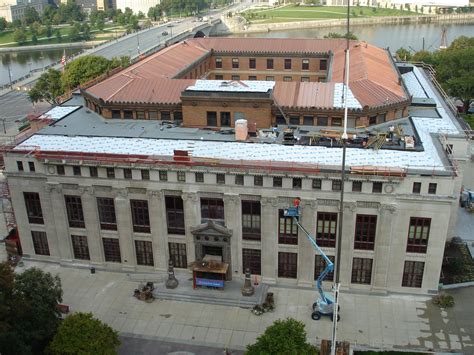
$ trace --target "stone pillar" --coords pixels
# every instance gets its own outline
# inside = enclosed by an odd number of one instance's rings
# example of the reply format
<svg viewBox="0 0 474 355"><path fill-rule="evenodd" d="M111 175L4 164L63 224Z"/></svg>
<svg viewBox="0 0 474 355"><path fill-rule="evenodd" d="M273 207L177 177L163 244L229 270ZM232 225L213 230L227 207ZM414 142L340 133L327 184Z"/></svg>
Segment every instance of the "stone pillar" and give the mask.
<svg viewBox="0 0 474 355"><path fill-rule="evenodd" d="M396 206L391 204L381 204L379 208L379 217L377 223L377 227L375 241L375 248L373 274L373 290L379 292L387 292L387 282L389 269L390 255L390 247L392 235L392 221L396 220L393 215L396 213Z"/></svg>
<svg viewBox="0 0 474 355"><path fill-rule="evenodd" d="M242 234L240 199L238 195L233 195L227 194L223 196L224 205L224 209L225 225L228 229L232 230L232 236L230 237L231 257L231 265L229 265L232 275L240 275L242 268L242 240L241 236Z"/></svg>
<svg viewBox="0 0 474 355"><path fill-rule="evenodd" d="M148 194L151 234L154 248L153 252L155 261L155 269L162 271L166 271L168 266L168 239L166 213L164 199L164 195L162 191L154 190L148 190L147 194Z"/></svg>
<svg viewBox="0 0 474 355"><path fill-rule="evenodd" d="M91 262L92 265L101 265L103 262L102 244L100 230L100 225L96 200L94 195L94 191L93 187L80 187L78 191L82 192L81 196L82 206L87 234L87 239Z"/></svg>
<svg viewBox="0 0 474 355"><path fill-rule="evenodd" d="M52 203L52 194L47 185L44 193L40 193L41 204L44 221L44 225L47 235L49 251L50 251L50 256L55 259L60 260L59 239L61 236L56 233L56 223L54 213L54 209ZM67 234L62 236L62 238L67 238ZM23 246L23 238L21 241Z"/></svg>
<svg viewBox="0 0 474 355"><path fill-rule="evenodd" d="M346 290L350 288L351 280L352 263L353 255L354 233L354 228L355 214L357 206L356 202L344 202L344 208L342 214L343 222L342 239L340 247L341 249L341 255L340 260L335 262L340 262L340 274L339 278L341 286L341 290ZM338 215L338 233L339 231L341 218L341 214ZM337 260L337 248L334 252Z"/></svg>
<svg viewBox="0 0 474 355"><path fill-rule="evenodd" d="M268 284L276 284L277 277L278 257L278 199L276 198L262 197L261 202L261 261L262 281Z"/></svg>
<svg viewBox="0 0 474 355"><path fill-rule="evenodd" d="M118 191L118 193L115 199L115 206L117 222L117 229L119 237L122 261L122 269L126 271L134 271L136 263L135 250L132 232L132 224L130 206L129 200L127 196L128 194L126 188Z"/></svg>
<svg viewBox="0 0 474 355"><path fill-rule="evenodd" d="M194 236L191 232L191 228L201 224L201 220L200 205L199 196L195 193L190 193L186 192L182 194L184 210L185 226L186 243L187 255L187 259L188 263L194 261L196 257L195 254Z"/></svg>
<svg viewBox="0 0 474 355"><path fill-rule="evenodd" d="M54 184L52 185L48 185L47 189L51 190L51 204L53 211L54 217L54 221L56 232L60 257L62 262L72 262L72 246L70 232L69 230L67 214L65 205L64 196L62 192L62 186L59 184Z"/></svg>
<svg viewBox="0 0 474 355"><path fill-rule="evenodd" d="M314 286L314 261L316 252L312 244L303 231L299 229L298 234L298 286L310 287ZM302 200L300 204L300 223L310 234L315 239L316 223L316 201Z"/></svg>

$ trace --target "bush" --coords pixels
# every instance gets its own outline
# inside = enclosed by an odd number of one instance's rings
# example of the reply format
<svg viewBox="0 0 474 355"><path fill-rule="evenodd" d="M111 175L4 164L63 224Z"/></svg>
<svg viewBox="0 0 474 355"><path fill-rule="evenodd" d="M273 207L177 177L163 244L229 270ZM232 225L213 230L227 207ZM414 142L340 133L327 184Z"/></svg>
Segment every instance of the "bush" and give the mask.
<svg viewBox="0 0 474 355"><path fill-rule="evenodd" d="M442 293L432 297L432 302L437 305L441 308L446 308L454 306L455 302L453 297L454 296Z"/></svg>

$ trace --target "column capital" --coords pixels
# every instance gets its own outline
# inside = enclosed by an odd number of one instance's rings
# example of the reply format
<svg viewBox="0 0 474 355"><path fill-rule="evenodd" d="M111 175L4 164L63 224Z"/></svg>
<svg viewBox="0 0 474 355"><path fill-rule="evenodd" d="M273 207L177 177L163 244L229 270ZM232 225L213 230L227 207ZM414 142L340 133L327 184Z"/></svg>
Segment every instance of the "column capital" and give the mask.
<svg viewBox="0 0 474 355"><path fill-rule="evenodd" d="M46 182L45 188L46 192L52 192L61 193L62 191L62 185L58 183L54 183L48 182L47 184Z"/></svg>
<svg viewBox="0 0 474 355"><path fill-rule="evenodd" d="M397 207L396 204L380 204L379 208L379 212L382 214L387 213L393 214L397 211Z"/></svg>
<svg viewBox="0 0 474 355"><path fill-rule="evenodd" d="M278 204L278 198L272 197L262 197L261 200L261 205L263 206L270 205L276 207Z"/></svg>
<svg viewBox="0 0 474 355"><path fill-rule="evenodd" d="M237 195L233 195L225 194L224 193L223 198L224 203L238 204L239 198L239 196Z"/></svg>
<svg viewBox="0 0 474 355"><path fill-rule="evenodd" d="M77 190L82 195L87 193L89 195L94 195L94 187L92 186L84 186L80 185Z"/></svg>
<svg viewBox="0 0 474 355"><path fill-rule="evenodd" d="M318 205L316 200L310 200L302 199L300 203L300 208L304 209L306 207L316 208L317 206Z"/></svg>
<svg viewBox="0 0 474 355"><path fill-rule="evenodd" d="M182 195L183 201L197 202L199 199L197 193L191 192L183 192Z"/></svg>
<svg viewBox="0 0 474 355"><path fill-rule="evenodd" d="M148 189L147 191L147 195L150 197L161 199L163 198L164 194L162 190L154 190Z"/></svg>
<svg viewBox="0 0 474 355"><path fill-rule="evenodd" d="M348 201L343 203L343 209L351 212L355 212L357 207L357 203L352 201Z"/></svg>
<svg viewBox="0 0 474 355"><path fill-rule="evenodd" d="M128 196L128 190L125 188L121 188L123 189L115 189L115 196L118 197L124 197L124 198Z"/></svg>

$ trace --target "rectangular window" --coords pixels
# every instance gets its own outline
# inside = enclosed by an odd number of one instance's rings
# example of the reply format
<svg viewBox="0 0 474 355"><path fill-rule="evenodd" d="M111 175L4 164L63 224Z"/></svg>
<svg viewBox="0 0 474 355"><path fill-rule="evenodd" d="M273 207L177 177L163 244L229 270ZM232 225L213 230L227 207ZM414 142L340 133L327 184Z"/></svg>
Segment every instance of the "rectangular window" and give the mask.
<svg viewBox="0 0 474 355"><path fill-rule="evenodd" d="M313 179L312 182L312 188L316 190L321 190L322 186L322 180L320 179Z"/></svg>
<svg viewBox="0 0 474 355"><path fill-rule="evenodd" d="M362 190L362 182L360 181L353 181L352 184L352 191L355 192L361 192Z"/></svg>
<svg viewBox="0 0 474 355"><path fill-rule="evenodd" d="M354 249L374 250L375 239L377 222L377 215L363 215L357 214L356 219L354 243Z"/></svg>
<svg viewBox="0 0 474 355"><path fill-rule="evenodd" d="M302 179L300 178L293 178L292 181L292 185L293 189L301 189L302 187Z"/></svg>
<svg viewBox="0 0 474 355"><path fill-rule="evenodd" d="M413 261L405 261L402 282L402 287L412 287L421 288L423 279L424 267L425 262Z"/></svg>
<svg viewBox="0 0 474 355"><path fill-rule="evenodd" d="M375 125L377 122L377 116L370 116L369 119L369 125Z"/></svg>
<svg viewBox="0 0 474 355"><path fill-rule="evenodd" d="M284 217L284 210L279 210L279 238L278 242L281 244L290 244L294 245L298 244L298 227L292 217Z"/></svg>
<svg viewBox="0 0 474 355"><path fill-rule="evenodd" d="M372 264L373 260L368 258L354 258L353 261L352 270L351 283L362 284L371 284Z"/></svg>
<svg viewBox="0 0 474 355"><path fill-rule="evenodd" d="M186 173L183 171L178 171L177 174L177 178L178 182L186 182Z"/></svg>
<svg viewBox="0 0 474 355"><path fill-rule="evenodd" d="M119 110L112 110L112 118L115 119L120 119L121 117L121 111Z"/></svg>
<svg viewBox="0 0 474 355"><path fill-rule="evenodd" d="M238 185L244 185L244 175L242 175L238 174L240 175L235 175L235 184Z"/></svg>
<svg viewBox="0 0 474 355"><path fill-rule="evenodd" d="M224 220L224 205L222 199L201 198L201 219L207 219Z"/></svg>
<svg viewBox="0 0 474 355"><path fill-rule="evenodd" d="M310 126L311 126L315 123L314 122L313 116L303 116L303 125Z"/></svg>
<svg viewBox="0 0 474 355"><path fill-rule="evenodd" d="M136 111L136 118L139 119L143 119L141 120L145 119L145 112L143 111Z"/></svg>
<svg viewBox="0 0 474 355"><path fill-rule="evenodd" d="M249 61L249 68L252 69L256 69L256 59L254 58L250 58Z"/></svg>
<svg viewBox="0 0 474 355"><path fill-rule="evenodd" d="M167 171L161 170L159 172L159 180L162 181L168 181L168 178Z"/></svg>
<svg viewBox="0 0 474 355"><path fill-rule="evenodd" d="M124 119L133 119L133 112L129 110L125 110L123 111L124 115Z"/></svg>
<svg viewBox="0 0 474 355"><path fill-rule="evenodd" d="M115 209L114 204L114 198L97 197L97 203L99 215L100 227L103 230L117 230L117 225Z"/></svg>
<svg viewBox="0 0 474 355"><path fill-rule="evenodd" d="M150 171L148 170L141 170L141 179L144 180L150 180Z"/></svg>
<svg viewBox="0 0 474 355"><path fill-rule="evenodd" d="M28 217L29 223L36 224L44 224L44 222L41 205L39 193L31 192L24 192L24 198L25 202L26 210Z"/></svg>
<svg viewBox="0 0 474 355"><path fill-rule="evenodd" d="M257 186L263 186L263 176L254 176L254 185Z"/></svg>
<svg viewBox="0 0 474 355"><path fill-rule="evenodd" d="M240 80L240 75L232 75L231 78L231 80L237 81Z"/></svg>
<svg viewBox="0 0 474 355"><path fill-rule="evenodd" d="M167 228L169 234L176 234L185 235L184 212L183 199L179 196L165 196L165 201L167 220Z"/></svg>
<svg viewBox="0 0 474 355"><path fill-rule="evenodd" d="M247 269L249 269L251 274L256 275L261 275L261 250L255 249L244 249L246 248L242 249L243 273L245 273Z"/></svg>
<svg viewBox="0 0 474 355"><path fill-rule="evenodd" d="M103 244L105 261L108 262L116 262L121 263L121 255L120 248L119 239L111 238L102 238Z"/></svg>
<svg viewBox="0 0 474 355"><path fill-rule="evenodd" d="M115 169L110 167L108 167L107 169L106 167L106 172L107 178L114 179L115 177Z"/></svg>
<svg viewBox="0 0 474 355"><path fill-rule="evenodd" d="M422 186L421 182L414 182L413 184L412 193L416 194L420 194L421 192L421 184Z"/></svg>
<svg viewBox="0 0 474 355"><path fill-rule="evenodd" d="M158 112L156 111L149 111L148 114L149 119L154 119L154 120L158 119Z"/></svg>
<svg viewBox="0 0 474 355"><path fill-rule="evenodd" d="M302 70L309 70L309 59L303 59L302 62Z"/></svg>
<svg viewBox="0 0 474 355"><path fill-rule="evenodd" d="M223 75L219 74L216 74L215 76L215 80L223 80Z"/></svg>
<svg viewBox="0 0 474 355"><path fill-rule="evenodd" d="M329 212L317 212L316 240L317 244L322 247L336 247L336 240L337 222L338 214Z"/></svg>
<svg viewBox="0 0 474 355"><path fill-rule="evenodd" d="M292 81L292 77L290 76L284 76L283 79L283 81L288 82Z"/></svg>
<svg viewBox="0 0 474 355"><path fill-rule="evenodd" d="M207 126L213 126L213 127L217 126L217 112L211 111L213 112L209 112L208 110L207 115Z"/></svg>
<svg viewBox="0 0 474 355"><path fill-rule="evenodd" d="M280 252L278 254L278 277L293 278L297 279L297 253Z"/></svg>
<svg viewBox="0 0 474 355"><path fill-rule="evenodd" d="M188 266L187 262L186 245L185 243L169 243L169 255L170 259L172 262L174 267L179 268L187 268Z"/></svg>
<svg viewBox="0 0 474 355"><path fill-rule="evenodd" d="M98 177L98 171L97 167L89 167L89 171L90 177Z"/></svg>
<svg viewBox="0 0 474 355"><path fill-rule="evenodd" d="M72 235L71 236L73 249L74 259L89 260L90 260L89 250L88 245L87 238L86 236Z"/></svg>
<svg viewBox="0 0 474 355"><path fill-rule="evenodd" d="M65 175L65 169L64 165L57 165L56 168L57 174L60 175Z"/></svg>
<svg viewBox="0 0 474 355"><path fill-rule="evenodd" d="M136 251L137 265L154 266L152 243L151 241L141 241L135 240L135 247Z"/></svg>
<svg viewBox="0 0 474 355"><path fill-rule="evenodd" d="M225 184L225 174L221 173L217 173L219 174L216 174L216 183L219 184Z"/></svg>
<svg viewBox="0 0 474 355"><path fill-rule="evenodd" d="M266 81L274 81L274 76L266 76Z"/></svg>
<svg viewBox="0 0 474 355"><path fill-rule="evenodd" d="M342 126L342 118L338 117L333 117L331 120L331 125L334 126Z"/></svg>
<svg viewBox="0 0 474 355"><path fill-rule="evenodd" d="M19 161L17 161L17 167L18 171L24 171L24 169L23 162Z"/></svg>
<svg viewBox="0 0 474 355"><path fill-rule="evenodd" d="M321 61L320 59L319 65L319 69L320 71L324 71L327 70L327 60L323 59Z"/></svg>
<svg viewBox="0 0 474 355"><path fill-rule="evenodd" d="M269 58L266 62L267 62L267 69L273 69L274 67L274 60Z"/></svg>
<svg viewBox="0 0 474 355"><path fill-rule="evenodd" d="M220 125L223 127L230 127L231 125L231 113L229 112L220 112Z"/></svg>
<svg viewBox="0 0 474 355"><path fill-rule="evenodd" d="M48 243L47 236L45 232L35 231L31 231L32 238L34 249L36 255L44 255L48 256L50 255Z"/></svg>
<svg viewBox="0 0 474 355"><path fill-rule="evenodd" d="M409 252L426 253L429 236L431 223L431 218L427 218L411 217L410 220L407 247L406 251Z"/></svg>
<svg viewBox="0 0 474 355"><path fill-rule="evenodd" d="M341 191L342 186L341 181L342 180L333 180L332 183L332 190L335 191Z"/></svg>
<svg viewBox="0 0 474 355"><path fill-rule="evenodd" d="M125 179L132 179L132 170L128 168L127 168L123 169L124 180Z"/></svg>
<svg viewBox="0 0 474 355"><path fill-rule="evenodd" d="M130 200L131 209L133 226L133 231L135 232L150 233L150 225L148 205L148 200Z"/></svg>
<svg viewBox="0 0 474 355"><path fill-rule="evenodd" d="M249 79L247 80L252 80L253 81L257 80L257 76L249 76Z"/></svg>
<svg viewBox="0 0 474 355"><path fill-rule="evenodd" d="M324 116L318 116L317 119L317 125L320 126L328 126L328 117Z"/></svg>
<svg viewBox="0 0 474 355"><path fill-rule="evenodd" d="M83 213L81 198L80 196L65 195L65 200L66 208L68 219L69 226L73 228L85 228L85 225Z"/></svg>
<svg viewBox="0 0 474 355"><path fill-rule="evenodd" d="M429 183L428 192L428 194L436 194L437 188L437 183Z"/></svg>
<svg viewBox="0 0 474 355"><path fill-rule="evenodd" d="M238 69L239 67L239 59L237 58L232 58L232 68L234 69Z"/></svg>
<svg viewBox="0 0 474 355"><path fill-rule="evenodd" d="M29 167L29 171L31 172L35 172L35 163L33 162L28 162Z"/></svg>
<svg viewBox="0 0 474 355"><path fill-rule="evenodd" d="M284 69L289 70L292 68L292 60L290 59L284 59Z"/></svg>
<svg viewBox="0 0 474 355"><path fill-rule="evenodd" d="M215 61L215 65L216 69L222 69L222 58L216 58Z"/></svg>
<svg viewBox="0 0 474 355"><path fill-rule="evenodd" d="M174 121L181 121L183 120L183 116L182 111L174 111L173 113L173 117Z"/></svg>
<svg viewBox="0 0 474 355"><path fill-rule="evenodd" d="M300 123L300 117L298 116L290 116L289 121L290 124L295 125L299 125Z"/></svg>
<svg viewBox="0 0 474 355"><path fill-rule="evenodd" d="M316 280L325 269L327 265L326 266L326 262L324 259L321 255L315 255L315 261L314 276L314 280ZM326 276L324 280L327 281L332 281L334 278L334 273L335 272L331 271ZM335 258L334 256L328 256L328 257L334 264Z"/></svg>
<svg viewBox="0 0 474 355"><path fill-rule="evenodd" d="M73 175L76 176L81 176L81 167L79 166L73 166Z"/></svg>
<svg viewBox="0 0 474 355"><path fill-rule="evenodd" d="M282 187L282 177L273 177L273 187Z"/></svg>
<svg viewBox="0 0 474 355"><path fill-rule="evenodd" d="M201 172L196 172L195 175L195 182L198 183L203 183L204 181L204 174Z"/></svg>
<svg viewBox="0 0 474 355"><path fill-rule="evenodd" d="M261 206L259 201L241 201L242 213L242 239L247 240L261 240Z"/></svg>
<svg viewBox="0 0 474 355"><path fill-rule="evenodd" d="M163 121L170 121L171 119L171 113L168 111L160 111L161 119Z"/></svg>
<svg viewBox="0 0 474 355"><path fill-rule="evenodd" d="M383 183L381 182L373 182L372 194L373 193L382 193L382 191Z"/></svg>

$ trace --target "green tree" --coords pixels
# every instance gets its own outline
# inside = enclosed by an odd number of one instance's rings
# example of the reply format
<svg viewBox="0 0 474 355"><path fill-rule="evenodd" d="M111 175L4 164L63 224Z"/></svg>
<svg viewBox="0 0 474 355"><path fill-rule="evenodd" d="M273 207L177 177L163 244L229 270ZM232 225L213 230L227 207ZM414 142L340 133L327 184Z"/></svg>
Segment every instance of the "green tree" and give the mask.
<svg viewBox="0 0 474 355"><path fill-rule="evenodd" d="M32 44L35 45L38 43L38 39L36 34L34 33L33 32L31 39Z"/></svg>
<svg viewBox="0 0 474 355"><path fill-rule="evenodd" d="M67 317L60 325L57 332L47 350L53 355L98 354L108 355L116 354L116 349L120 344L118 337L118 333L108 325L93 317L92 313L76 313Z"/></svg>
<svg viewBox="0 0 474 355"><path fill-rule="evenodd" d="M247 346L246 355L284 354L306 354L304 355L319 354L316 348L307 342L306 335L305 324L292 318L288 318L285 320L278 320L268 327L262 335L258 337L256 343Z"/></svg>
<svg viewBox="0 0 474 355"><path fill-rule="evenodd" d="M75 88L81 84L95 78L113 68L113 62L101 56L86 55L88 56L83 56L71 62L66 65L61 79L64 90L67 91Z"/></svg>
<svg viewBox="0 0 474 355"><path fill-rule="evenodd" d="M421 50L417 52L412 56L412 61L417 62L430 62L431 57L431 53L429 51L425 50Z"/></svg>
<svg viewBox="0 0 474 355"><path fill-rule="evenodd" d="M358 40L358 38L354 33L350 32L347 34L343 34L332 32L331 32L327 34L329 35L324 36L324 38L347 38L351 40Z"/></svg>
<svg viewBox="0 0 474 355"><path fill-rule="evenodd" d="M7 27L8 23L5 18L1 17L0 18L0 31L4 31Z"/></svg>
<svg viewBox="0 0 474 355"><path fill-rule="evenodd" d="M396 54L399 60L404 61L409 61L412 59L412 55L411 55L410 51L402 47L396 51Z"/></svg>
<svg viewBox="0 0 474 355"><path fill-rule="evenodd" d="M62 35L60 30L58 29L56 29L55 32L55 36L59 43L60 42L62 41Z"/></svg>
<svg viewBox="0 0 474 355"><path fill-rule="evenodd" d="M45 35L49 38L51 38L53 34L53 29L51 25L49 24L47 24L45 30Z"/></svg>
<svg viewBox="0 0 474 355"><path fill-rule="evenodd" d="M84 40L90 40L91 38L90 28L88 24L86 23L84 23L81 27L81 33L82 31L81 38Z"/></svg>
<svg viewBox="0 0 474 355"><path fill-rule="evenodd" d="M61 77L61 73L54 69L50 68L47 72L42 74L37 81L33 87L28 93L29 99L34 103L42 101L45 101L53 105L57 104L57 97L61 96L64 92L62 86Z"/></svg>
<svg viewBox="0 0 474 355"><path fill-rule="evenodd" d="M40 21L40 17L38 13L34 7L28 6L27 6L24 12L23 19L22 17L23 22L27 25L29 25L35 22Z"/></svg>
<svg viewBox="0 0 474 355"><path fill-rule="evenodd" d="M27 39L26 33L24 29L23 28L19 28L17 29L16 29L13 35L13 40L19 44L21 45L25 43Z"/></svg>
<svg viewBox="0 0 474 355"><path fill-rule="evenodd" d="M72 26L71 26L68 32L68 36L70 41L77 41L81 39L80 29L81 25L78 23L76 23Z"/></svg>
<svg viewBox="0 0 474 355"><path fill-rule="evenodd" d="M449 47L450 50L462 49L467 48L474 47L474 37L461 36L459 37L458 37L453 41Z"/></svg>

